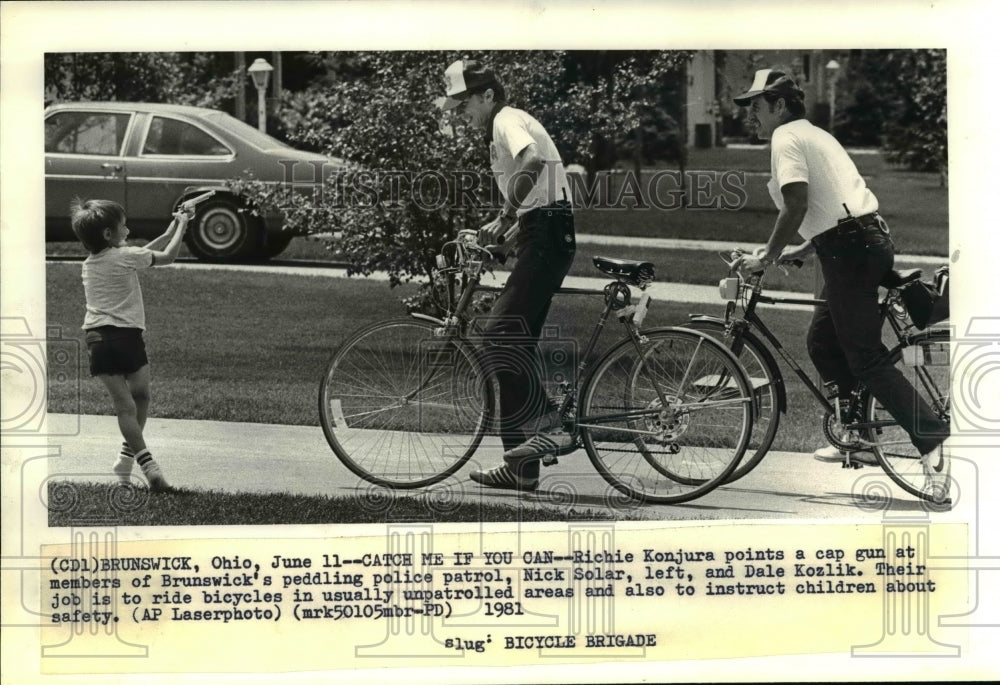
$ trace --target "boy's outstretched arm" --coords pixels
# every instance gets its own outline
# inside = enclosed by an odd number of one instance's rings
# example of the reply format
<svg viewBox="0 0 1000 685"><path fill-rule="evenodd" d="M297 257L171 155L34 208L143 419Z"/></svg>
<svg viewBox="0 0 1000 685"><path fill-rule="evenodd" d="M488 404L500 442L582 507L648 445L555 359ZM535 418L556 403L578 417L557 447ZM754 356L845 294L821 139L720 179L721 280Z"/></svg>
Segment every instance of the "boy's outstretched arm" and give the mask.
<svg viewBox="0 0 1000 685"><path fill-rule="evenodd" d="M146 247L152 250L154 258L153 265L168 265L174 262L178 255L182 241L188 225L189 219L188 213L182 211L174 214L174 219L164 234L150 242ZM155 249L161 245L160 240L166 241L166 246L161 250Z"/></svg>
<svg viewBox="0 0 1000 685"><path fill-rule="evenodd" d="M168 244L173 232L176 228L178 223L177 215L175 214L173 219L167 228L164 233L150 241L143 247L153 251L161 251Z"/></svg>

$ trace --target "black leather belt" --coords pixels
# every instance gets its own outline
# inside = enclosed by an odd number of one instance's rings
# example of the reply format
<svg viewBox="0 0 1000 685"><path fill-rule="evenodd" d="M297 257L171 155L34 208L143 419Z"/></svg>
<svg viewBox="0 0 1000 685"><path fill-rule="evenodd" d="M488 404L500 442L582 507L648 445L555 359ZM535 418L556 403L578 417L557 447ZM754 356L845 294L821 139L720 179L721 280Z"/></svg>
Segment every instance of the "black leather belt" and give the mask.
<svg viewBox="0 0 1000 685"><path fill-rule="evenodd" d="M534 229L540 219L552 217L555 214L569 215L572 216L572 206L569 201L558 201L549 205L535 208L527 212L519 217L519 221L524 229L529 231Z"/></svg>
<svg viewBox="0 0 1000 685"><path fill-rule="evenodd" d="M825 245L847 236L857 236L864 233L876 231L888 234L888 229L877 211L865 215L843 219L835 226L823 232L812 239L813 244L818 247Z"/></svg>

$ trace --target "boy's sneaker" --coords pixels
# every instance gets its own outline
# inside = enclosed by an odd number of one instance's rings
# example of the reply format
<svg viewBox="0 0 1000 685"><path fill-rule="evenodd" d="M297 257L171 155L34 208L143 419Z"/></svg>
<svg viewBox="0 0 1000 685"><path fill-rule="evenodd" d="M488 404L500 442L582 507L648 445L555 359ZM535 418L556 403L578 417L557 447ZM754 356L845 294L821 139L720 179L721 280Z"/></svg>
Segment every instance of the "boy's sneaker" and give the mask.
<svg viewBox="0 0 1000 685"><path fill-rule="evenodd" d="M947 502L950 488L950 471L951 467L950 458L946 451L947 447L943 443L929 453L920 457L925 477L925 481L922 492L930 497L937 505Z"/></svg>
<svg viewBox="0 0 1000 685"><path fill-rule="evenodd" d="M813 456L816 460L829 463L846 463L848 454L842 451L837 447L832 444L814 451ZM866 451L858 451L850 453L850 461L853 463L858 463L871 466L877 466L878 462L873 453Z"/></svg>
<svg viewBox="0 0 1000 685"><path fill-rule="evenodd" d="M147 480L151 491L156 492L167 491L169 487L157 463L151 458L141 465L142 472Z"/></svg>
<svg viewBox="0 0 1000 685"><path fill-rule="evenodd" d="M132 485L131 476L134 463L134 458L129 456L119 455L116 460L113 466L113 472L118 478L120 484L125 485Z"/></svg>
<svg viewBox="0 0 1000 685"><path fill-rule="evenodd" d="M505 463L497 467L484 471L474 471L470 473L470 479L486 487L510 489L528 492L537 490L539 478L523 478L516 475Z"/></svg>

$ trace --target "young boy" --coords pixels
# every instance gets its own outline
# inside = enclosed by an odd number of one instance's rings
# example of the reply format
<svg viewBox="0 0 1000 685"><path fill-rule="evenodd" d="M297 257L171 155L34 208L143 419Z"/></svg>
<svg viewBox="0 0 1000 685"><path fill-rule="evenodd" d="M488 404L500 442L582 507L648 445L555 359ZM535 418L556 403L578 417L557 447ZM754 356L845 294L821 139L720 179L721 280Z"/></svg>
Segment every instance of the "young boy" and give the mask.
<svg viewBox="0 0 1000 685"><path fill-rule="evenodd" d="M125 241L129 233L123 206L108 200L78 200L71 205L71 220L74 233L90 253L81 268L86 300L86 313L83 325L90 362L90 373L103 382L113 401L121 433L125 440L112 470L122 484L129 484L134 462L138 462L152 492L169 488L160 469L147 448L143 434L149 406L150 373L142 333L145 327L144 307L137 272L155 265L166 265L176 260L189 218L187 210L176 213L166 232L143 247L126 246Z"/></svg>

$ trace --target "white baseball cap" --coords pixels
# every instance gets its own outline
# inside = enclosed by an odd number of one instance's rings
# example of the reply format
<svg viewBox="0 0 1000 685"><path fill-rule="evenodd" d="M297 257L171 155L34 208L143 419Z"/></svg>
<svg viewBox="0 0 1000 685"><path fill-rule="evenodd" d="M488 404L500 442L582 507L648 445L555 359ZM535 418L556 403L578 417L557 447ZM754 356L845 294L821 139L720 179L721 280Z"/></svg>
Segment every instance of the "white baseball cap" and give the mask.
<svg viewBox="0 0 1000 685"><path fill-rule="evenodd" d="M778 96L796 98L801 98L805 95L796 85L793 79L781 71L769 68L756 71L753 82L747 92L735 97L734 102L739 106L748 106L753 98L764 93L772 93Z"/></svg>
<svg viewBox="0 0 1000 685"><path fill-rule="evenodd" d="M496 77L493 71L487 68L476 60L457 60L445 70L446 92L445 97L437 99L437 104L443 110L449 110L454 108L473 94L480 92L497 83Z"/></svg>

